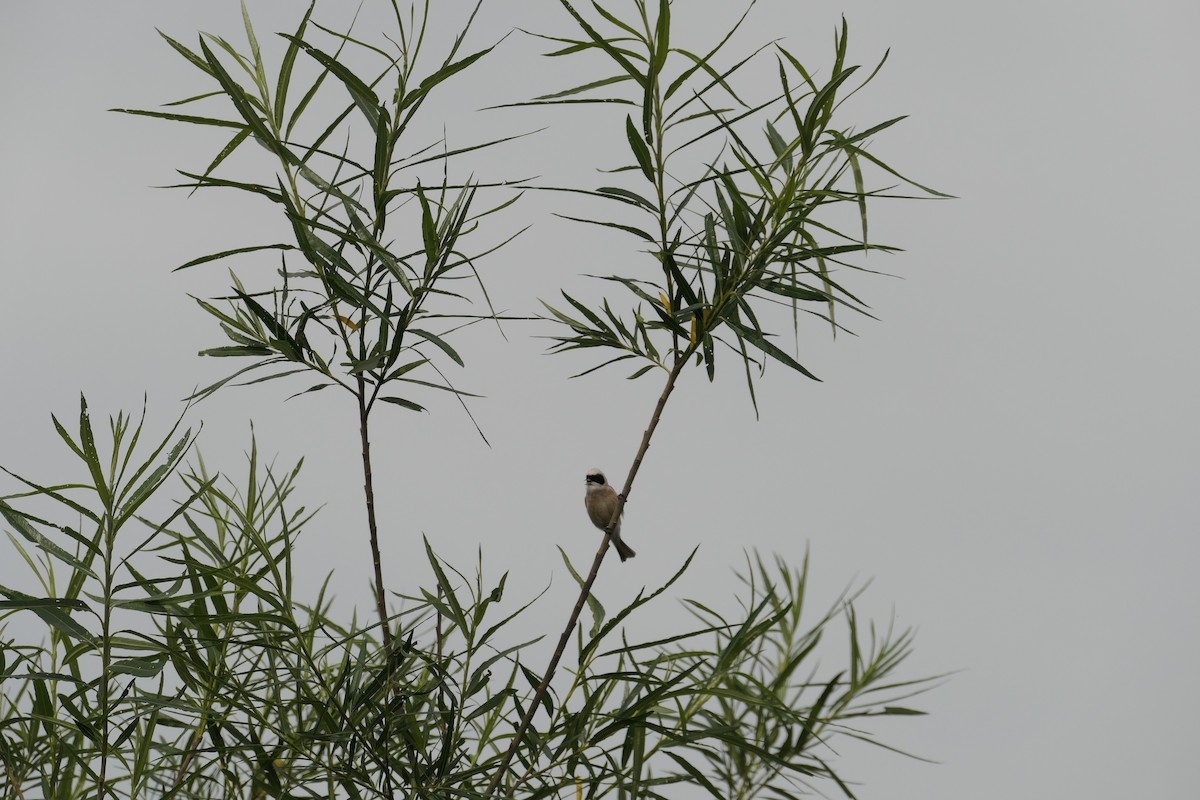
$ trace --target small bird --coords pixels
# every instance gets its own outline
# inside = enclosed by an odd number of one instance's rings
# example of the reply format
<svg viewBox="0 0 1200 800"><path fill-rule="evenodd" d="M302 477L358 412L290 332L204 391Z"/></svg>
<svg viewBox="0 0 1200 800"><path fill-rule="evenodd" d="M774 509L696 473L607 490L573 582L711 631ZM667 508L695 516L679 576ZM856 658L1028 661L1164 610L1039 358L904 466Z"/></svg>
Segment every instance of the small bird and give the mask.
<svg viewBox="0 0 1200 800"><path fill-rule="evenodd" d="M591 521L597 528L604 530L612 519L618 508L619 496L607 481L603 472L598 469L592 469L586 475L585 506ZM635 556L636 552L620 539L621 521L618 519L611 533L611 539L622 562Z"/></svg>

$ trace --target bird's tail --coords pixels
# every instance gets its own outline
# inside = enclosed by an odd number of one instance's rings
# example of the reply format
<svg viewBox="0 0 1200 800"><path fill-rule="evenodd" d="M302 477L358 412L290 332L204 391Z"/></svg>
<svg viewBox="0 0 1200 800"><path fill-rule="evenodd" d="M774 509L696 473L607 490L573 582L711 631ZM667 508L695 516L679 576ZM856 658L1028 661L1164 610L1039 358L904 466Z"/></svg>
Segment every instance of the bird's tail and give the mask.
<svg viewBox="0 0 1200 800"><path fill-rule="evenodd" d="M636 556L636 552L621 539L617 536L612 536L613 543L617 551L619 558L623 562Z"/></svg>

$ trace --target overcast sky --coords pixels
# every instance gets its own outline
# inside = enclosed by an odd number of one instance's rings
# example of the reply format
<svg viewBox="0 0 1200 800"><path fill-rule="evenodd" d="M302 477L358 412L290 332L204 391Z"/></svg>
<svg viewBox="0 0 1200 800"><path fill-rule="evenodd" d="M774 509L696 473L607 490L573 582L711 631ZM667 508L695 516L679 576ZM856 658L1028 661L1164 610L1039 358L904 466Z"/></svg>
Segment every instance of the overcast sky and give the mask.
<svg viewBox="0 0 1200 800"><path fill-rule="evenodd" d="M814 604L825 605L849 582L871 579L864 613L920 629L908 676L962 670L916 704L932 714L877 725L882 739L940 764L858 749L846 752L840 771L863 782L863 799L1194 797L1199 732L1200 590L1193 571L1200 558L1200 268L1193 239L1200 206L1198 6L1192 2L856 2L760 0L738 44L745 50L774 38L827 75L833 30L844 12L851 26L850 62L872 65L891 47L884 73L845 110L860 124L910 114L875 146L899 170L962 199L876 205L872 236L906 250L870 265L901 277L856 276L854 286L881 321L860 320L834 343L819 326L805 330L803 359L824 383L772 368L761 383L758 421L733 369L711 386L697 373L682 380L634 489L624 529L639 558L605 565L598 595L612 607L669 574L695 544L701 552L680 593L720 602L746 547L799 560L811 548ZM280 227L273 208L235 196L150 189L175 180L174 168L201 169L221 145L220 136L105 110L153 106L210 89L155 33L155 27L191 43L200 29L243 43L237 3L9 3L0 10L0 409L0 464L51 480L71 462L49 424L49 412L72 416L82 390L98 414L137 408L148 392L153 420L167 425L192 387L220 378L230 363L194 356L221 336L188 297L222 292L222 268L171 274L171 268L201 254L271 240ZM546 357L540 329L511 327L507 344L485 334L463 340L468 366L455 380L487 396L472 407L493 445L489 450L451 402L433 403L433 414L382 413L376 441L389 586L402 590L430 580L419 552L422 532L451 560L468 568L480 543L492 571L512 570L513 603L555 580L538 618L551 628L574 590L553 545L585 563L597 543L579 502L589 466L624 475L660 387L657 378L627 383L622 372L565 380L593 363L577 355ZM370 609L353 406L330 392L281 403L307 384L273 384L219 393L194 411L208 463L237 470L253 419L261 450L305 461L306 504L326 504L301 546L313 582L333 568L341 600ZM443 111L451 147L549 124L550 129L472 166L595 184L594 166L612 166L623 157L622 116L602 109L530 116L474 110L598 78L588 62L541 61L537 42L515 34L449 92ZM498 308L527 314L563 287L596 292L581 276L637 256L629 241L552 218L567 200L528 197L507 224L534 227L484 271ZM472 40L480 47L516 27L569 31L556 2L491 2ZM723 3L679 0L677 41L702 50L733 18ZM301 4L249 0L261 35L294 28ZM16 563L0 554L0 583L18 582ZM681 618L667 602L654 626ZM345 9L328 2L323 19L340 21Z"/></svg>

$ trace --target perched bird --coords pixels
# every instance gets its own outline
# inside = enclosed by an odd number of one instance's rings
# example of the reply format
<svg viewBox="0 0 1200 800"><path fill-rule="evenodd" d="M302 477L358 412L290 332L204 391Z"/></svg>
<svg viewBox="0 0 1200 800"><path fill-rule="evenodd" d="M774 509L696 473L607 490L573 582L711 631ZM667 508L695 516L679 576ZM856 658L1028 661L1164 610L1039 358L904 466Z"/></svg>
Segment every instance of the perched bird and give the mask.
<svg viewBox="0 0 1200 800"><path fill-rule="evenodd" d="M585 506L591 521L597 528L604 530L612 519L619 505L619 496L607 481L603 472L597 468L587 472L586 481ZM636 552L620 539L621 521L618 519L611 533L611 539L622 562L635 556Z"/></svg>

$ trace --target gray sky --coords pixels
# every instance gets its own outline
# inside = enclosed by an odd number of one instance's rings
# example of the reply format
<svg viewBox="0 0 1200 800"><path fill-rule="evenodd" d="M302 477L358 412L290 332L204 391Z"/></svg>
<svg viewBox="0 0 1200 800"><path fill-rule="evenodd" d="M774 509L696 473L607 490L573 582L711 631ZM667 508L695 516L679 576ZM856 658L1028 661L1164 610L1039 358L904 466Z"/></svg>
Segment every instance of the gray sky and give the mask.
<svg viewBox="0 0 1200 800"><path fill-rule="evenodd" d="M606 565L598 594L611 607L666 576L696 543L702 550L680 593L719 601L748 546L797 560L811 547L814 603L824 605L849 581L873 579L863 611L920 628L908 676L964 670L918 703L932 715L878 724L882 739L941 765L856 748L844 754L842 772L863 782L861 798L1172 798L1194 791L1200 596L1192 571L1200 557L1199 266L1190 238L1199 207L1197 6L1183 1L983 4L931 0L891 3L760 0L740 41L744 49L778 36L806 62L828 70L833 27L847 14L852 62L872 65L889 46L893 53L880 78L845 110L862 123L911 114L879 139L876 151L901 171L962 199L876 205L872 236L907 250L870 265L903 278L859 276L854 283L882 321L857 321L858 339L807 329L802 355L824 384L773 368L761 384L758 422L733 369L712 385L690 374L675 394L632 496L624 530L640 556L622 567ZM174 168L202 169L222 142L207 132L105 112L110 107L150 107L209 89L154 33L155 26L189 43L201 29L243 42L237 3L125 3L6 3L0 14L0 228L2 273L0 463L38 477L61 476L68 461L47 414L73 415L81 389L97 413L137 408L148 391L154 420L166 425L191 387L217 379L230 362L196 359L195 351L221 343L215 328L186 297L223 291L223 269L170 274L171 267L205 253L274 239L274 209L222 193L193 196L147 187L174 182ZM513 601L555 581L538 613L550 628L574 590L553 545L586 562L597 543L580 507L583 472L596 464L623 476L660 387L657 379L630 383L619 373L565 381L591 363L581 356L547 358L533 330L513 326L503 347L484 335L465 338L462 386L488 395L472 408L495 446L488 450L453 404L379 416L376 444L390 588L429 581L419 546L422 531L450 561L469 567L480 543L494 572L510 569ZM293 383L224 391L197 408L206 460L236 469L253 419L261 450L305 460L309 505L328 503L301 547L313 581L332 567L341 598L369 609L354 418L349 401L328 392L281 405ZM620 116L593 111L530 116L470 110L583 82L588 64L538 61L538 44L514 35L447 96L446 125L452 146L550 123L552 129L476 166L595 183L590 165L610 166L621 157ZM594 292L579 276L633 255L629 242L551 218L564 201L532 197L508 219L534 229L491 262L487 280L499 307L525 313L563 287ZM473 40L479 46L515 27L567 31L556 2L491 3ZM678 2L679 41L702 48L730 22L719 2ZM249 0L260 34L294 28L301 4ZM668 603L649 627L681 618ZM0 559L0 583L15 579L13 562Z"/></svg>

